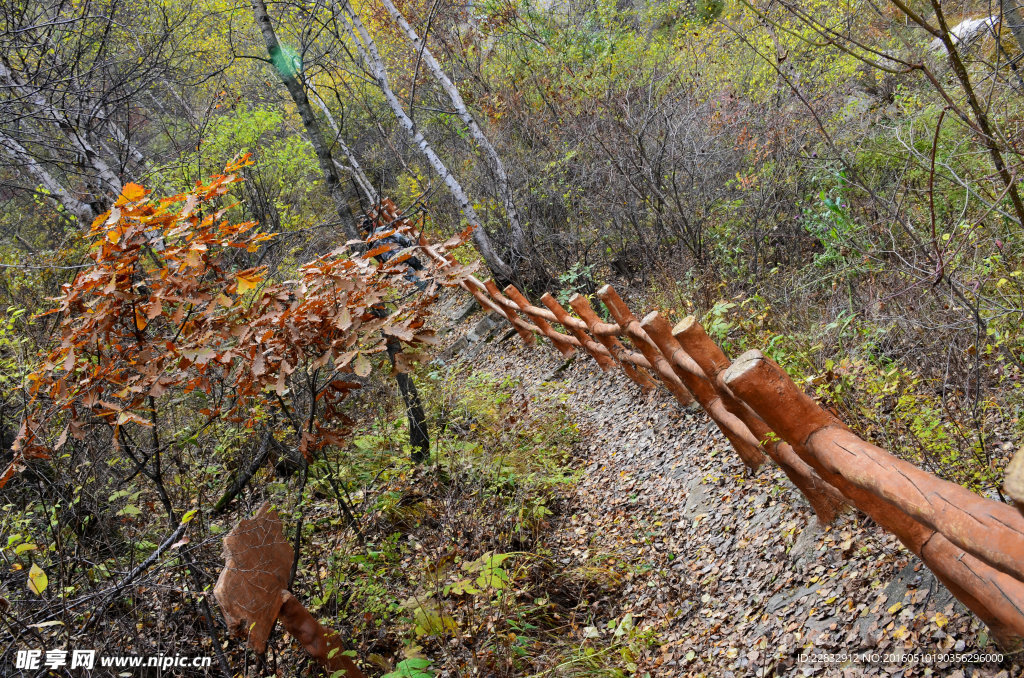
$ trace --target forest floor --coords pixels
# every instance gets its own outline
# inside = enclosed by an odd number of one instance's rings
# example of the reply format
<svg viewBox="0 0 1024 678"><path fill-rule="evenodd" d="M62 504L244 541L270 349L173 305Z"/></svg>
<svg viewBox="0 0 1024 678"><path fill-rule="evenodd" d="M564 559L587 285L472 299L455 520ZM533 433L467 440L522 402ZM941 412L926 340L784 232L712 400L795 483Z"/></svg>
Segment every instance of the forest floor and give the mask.
<svg viewBox="0 0 1024 678"><path fill-rule="evenodd" d="M778 468L767 463L756 475L748 472L704 412L682 409L665 391L644 394L619 372L604 373L585 355L566 362L542 339L535 347L524 346L505 324L476 312L446 338L446 362L469 361L474 370L517 379L525 390L559 393L583 434L573 463L584 470L569 503L571 513L560 520L560 551L616 573L615 613L631 616L638 676L648 670L652 676L883 675L1020 676L1024 664L1005 659L1000 663L968 663L998 651L983 626L895 539L859 513L848 511L831 526L819 526L810 507ZM960 662L939 661L947 656L960 654Z"/></svg>

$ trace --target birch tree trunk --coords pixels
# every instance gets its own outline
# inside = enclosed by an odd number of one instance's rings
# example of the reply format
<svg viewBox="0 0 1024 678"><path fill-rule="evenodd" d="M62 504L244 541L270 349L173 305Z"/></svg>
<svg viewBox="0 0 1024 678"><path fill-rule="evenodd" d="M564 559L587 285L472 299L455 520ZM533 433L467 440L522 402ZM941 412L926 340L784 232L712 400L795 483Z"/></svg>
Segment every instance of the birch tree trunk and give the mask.
<svg viewBox="0 0 1024 678"><path fill-rule="evenodd" d="M457 179L449 170L420 132L416 130L413 122L402 106L390 85L387 71L374 42L346 0L333 0L335 8L340 11L341 22L373 76L402 128L410 135L414 144L445 184L459 205L460 210L473 229L473 239L481 255L494 274L505 279L511 279L514 271L495 250L476 212Z"/></svg>
<svg viewBox="0 0 1024 678"><path fill-rule="evenodd" d="M6 88L17 92L43 116L55 125L60 131L65 140L71 144L84 160L85 164L94 171L104 189L115 195L119 194L123 186L120 178L101 157L94 147L89 143L85 135L72 124L63 113L50 103L37 91L33 91L32 87L22 84L4 62L0 59L0 80Z"/></svg>
<svg viewBox="0 0 1024 678"><path fill-rule="evenodd" d="M347 160L347 166L336 162L342 170L351 174L355 182L363 192L371 205L377 205L380 200L378 193L358 162L356 158L342 138L340 127L335 120L329 108L312 83L307 83L307 88L312 95L318 106L324 115L329 125L335 133L335 140L340 147Z"/></svg>
<svg viewBox="0 0 1024 678"><path fill-rule="evenodd" d="M458 115L468 128L472 137L483 151L489 167L496 178L498 193L509 221L512 238L510 249L510 262L514 268L524 253L524 233L515 204L504 165L499 155L468 109L458 89L447 75L428 47L398 9L392 0L382 0L393 20L397 23L438 82L445 91Z"/></svg>
<svg viewBox="0 0 1024 678"><path fill-rule="evenodd" d="M25 173L41 186L47 193L48 198L63 208L77 219L80 225L88 226L97 215L89 204L77 198L52 175L18 142L9 136L0 132L0 149L21 165L20 170Z"/></svg>
<svg viewBox="0 0 1024 678"><path fill-rule="evenodd" d="M251 0L254 16L263 36L267 51L271 61L296 106L318 161L328 192L332 199L346 237L350 240L360 239L355 217L351 211L329 148L303 86L299 80L293 63L283 52L270 19L264 0Z"/></svg>

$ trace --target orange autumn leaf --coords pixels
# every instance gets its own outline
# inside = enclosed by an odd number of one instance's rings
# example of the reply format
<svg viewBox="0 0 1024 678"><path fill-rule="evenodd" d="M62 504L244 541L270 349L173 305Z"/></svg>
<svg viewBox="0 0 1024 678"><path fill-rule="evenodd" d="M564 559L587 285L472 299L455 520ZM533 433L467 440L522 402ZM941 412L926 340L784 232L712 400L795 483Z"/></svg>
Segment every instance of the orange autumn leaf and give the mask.
<svg viewBox="0 0 1024 678"><path fill-rule="evenodd" d="M257 288L263 279L262 274L249 271L240 273L236 275L237 284L237 292L240 296L253 289Z"/></svg>
<svg viewBox="0 0 1024 678"><path fill-rule="evenodd" d="M132 202L136 202L142 199L146 196L147 192L145 188L135 183L129 183L124 186L118 199L115 204L118 205L123 205Z"/></svg>

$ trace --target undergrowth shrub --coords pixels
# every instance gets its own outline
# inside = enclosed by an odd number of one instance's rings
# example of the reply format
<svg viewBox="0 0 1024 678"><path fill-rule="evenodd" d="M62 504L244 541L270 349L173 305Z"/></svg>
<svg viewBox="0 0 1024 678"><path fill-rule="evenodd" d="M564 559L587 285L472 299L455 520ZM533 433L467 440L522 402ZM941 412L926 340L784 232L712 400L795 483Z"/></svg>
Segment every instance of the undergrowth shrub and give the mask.
<svg viewBox="0 0 1024 678"><path fill-rule="evenodd" d="M572 506L572 491L582 472L572 461L579 433L562 397L551 391L529 393L515 378L432 363L420 369L418 383L434 431L432 459L418 468L408 462L408 432L395 399L363 400L373 423L356 430L350 450L325 461L357 510L361 537L330 537L343 523L336 516L322 534L313 536L298 580L319 615L335 628L347 629L364 656L387 676L484 675L632 675L635 657L653 636L635 629L631 618L606 620L611 611L590 602L610 593L622 581L593 574L586 566L570 567L556 534ZM318 483L309 483L315 501Z"/></svg>

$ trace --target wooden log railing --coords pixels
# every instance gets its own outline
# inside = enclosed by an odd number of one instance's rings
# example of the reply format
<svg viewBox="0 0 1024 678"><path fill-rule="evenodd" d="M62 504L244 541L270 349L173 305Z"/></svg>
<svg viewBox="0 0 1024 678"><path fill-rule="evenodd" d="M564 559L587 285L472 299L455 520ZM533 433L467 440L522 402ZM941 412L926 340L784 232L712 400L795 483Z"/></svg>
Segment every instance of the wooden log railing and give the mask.
<svg viewBox="0 0 1024 678"><path fill-rule="evenodd" d="M586 298L576 294L569 302L580 318L574 318L549 295L542 297L546 310L529 304L524 294L509 285L499 297L491 297L506 318L515 317L517 330L527 330L548 338L565 355L564 347L581 348L606 371L617 363L629 379L648 392L659 384L684 405L696 401L707 413L752 472L767 458L776 462L806 498L822 524L834 521L844 503L854 506L893 534L931 569L938 579L989 627L994 638L1006 649L1019 649L1024 641L1024 516L1014 506L979 496L959 485L942 480L862 440L797 387L780 367L758 352L747 352L733 364L692 317L673 327L655 312L638 321L612 287L606 285L597 293L614 322L604 322ZM561 325L569 334L558 332L552 325ZM497 290L493 283L482 287Z"/></svg>
<svg viewBox="0 0 1024 678"><path fill-rule="evenodd" d="M1008 651L1024 648L1024 450L1007 469L1007 492L1016 506L980 496L961 486L943 480L863 440L801 390L779 366L758 351L748 351L732 363L692 316L673 327L656 312L639 321L611 286L605 286L597 293L614 322L603 322L586 297L576 294L568 301L575 318L548 293L540 299L546 309L530 304L525 294L510 285L502 293L493 281L482 283L471 276L460 285L484 307L507 319L526 344L536 344L536 334L547 339L566 357L573 353L590 355L605 372L617 366L646 393L660 385L683 405L695 402L706 411L752 473L768 458L776 462L806 499L823 525L834 521L845 503L862 511L916 554L951 592L988 625L996 641ZM421 248L441 266L447 261L421 240ZM391 204L389 216L399 218Z"/></svg>

